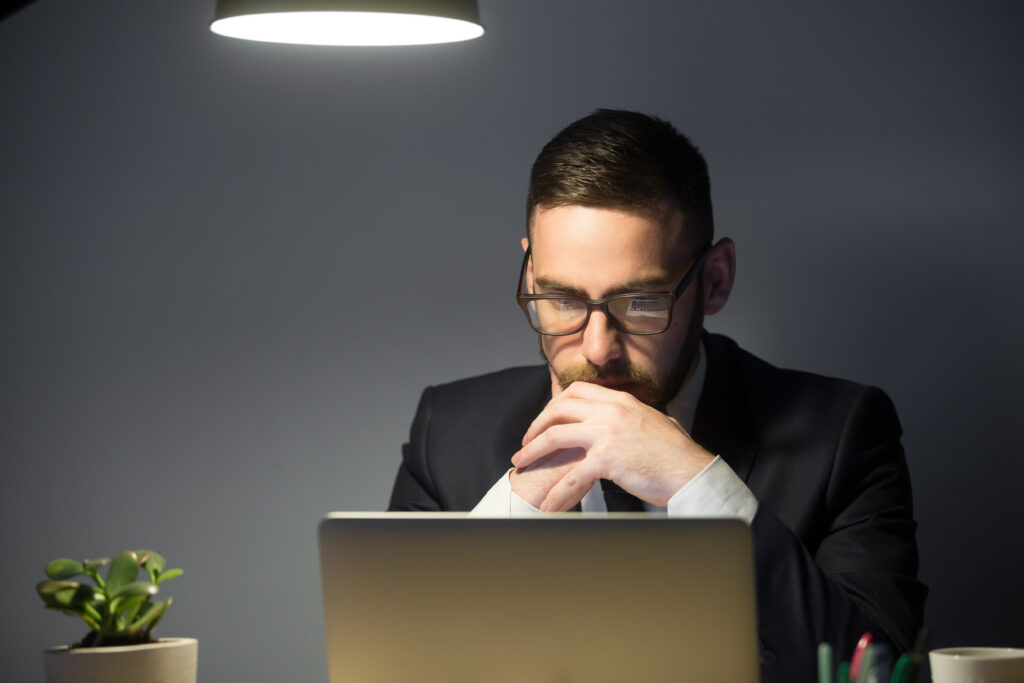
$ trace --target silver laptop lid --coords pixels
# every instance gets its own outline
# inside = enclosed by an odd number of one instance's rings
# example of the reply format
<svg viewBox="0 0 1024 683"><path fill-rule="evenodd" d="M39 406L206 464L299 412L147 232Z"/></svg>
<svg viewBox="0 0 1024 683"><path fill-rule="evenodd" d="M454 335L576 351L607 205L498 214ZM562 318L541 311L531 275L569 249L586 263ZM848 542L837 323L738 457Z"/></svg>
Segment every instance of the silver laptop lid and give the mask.
<svg viewBox="0 0 1024 683"><path fill-rule="evenodd" d="M554 515L535 518L485 519L450 513L333 513L320 523L319 538L330 683L373 682L401 683L665 681L748 683L759 680L751 536L748 526L735 520L681 520L652 515Z"/></svg>

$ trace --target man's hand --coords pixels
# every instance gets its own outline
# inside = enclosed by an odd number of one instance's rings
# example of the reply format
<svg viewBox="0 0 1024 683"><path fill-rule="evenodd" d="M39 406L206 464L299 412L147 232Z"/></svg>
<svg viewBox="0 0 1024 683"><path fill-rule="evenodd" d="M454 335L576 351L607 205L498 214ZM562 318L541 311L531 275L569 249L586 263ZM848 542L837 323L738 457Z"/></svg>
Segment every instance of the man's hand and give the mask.
<svg viewBox="0 0 1024 683"><path fill-rule="evenodd" d="M540 509L548 493L581 460L586 456L586 452L581 448L555 450L528 466L518 467L511 472L510 481L514 492L527 502ZM565 509L571 509L578 500L571 504Z"/></svg>
<svg viewBox="0 0 1024 683"><path fill-rule="evenodd" d="M715 458L694 442L676 420L641 402L630 394L587 382L576 382L552 399L531 425L523 439L523 448L511 458L516 467L511 476L512 489L523 499L546 512L569 510L580 501L597 479L609 479L639 498L659 506L666 506L670 498Z"/></svg>

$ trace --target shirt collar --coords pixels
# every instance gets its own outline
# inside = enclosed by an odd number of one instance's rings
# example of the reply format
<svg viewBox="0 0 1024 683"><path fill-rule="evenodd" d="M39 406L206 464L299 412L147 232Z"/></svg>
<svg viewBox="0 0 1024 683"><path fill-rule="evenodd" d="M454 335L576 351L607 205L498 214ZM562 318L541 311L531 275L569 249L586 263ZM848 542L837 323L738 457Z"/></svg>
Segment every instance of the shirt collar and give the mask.
<svg viewBox="0 0 1024 683"><path fill-rule="evenodd" d="M698 402L701 395L706 374L707 365L703 339L699 345L697 362L691 377L678 394L668 403L665 413L676 420L688 433L692 433Z"/></svg>

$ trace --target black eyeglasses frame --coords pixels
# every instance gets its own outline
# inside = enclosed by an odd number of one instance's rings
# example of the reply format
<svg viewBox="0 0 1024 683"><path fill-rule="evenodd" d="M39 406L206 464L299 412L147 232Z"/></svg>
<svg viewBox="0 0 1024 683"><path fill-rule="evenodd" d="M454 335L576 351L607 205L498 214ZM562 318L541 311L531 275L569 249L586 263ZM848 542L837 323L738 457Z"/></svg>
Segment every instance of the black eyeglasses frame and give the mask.
<svg viewBox="0 0 1024 683"><path fill-rule="evenodd" d="M518 283L516 299L532 329L541 334L548 336L566 336L577 333L586 328L592 312L595 308L600 308L614 328L626 334L643 335L661 334L671 326L671 313L675 304L691 283L702 270L703 265L711 251L712 246L710 242L703 246L695 260L673 291L658 293L622 293L596 300L576 296L559 294L527 294L523 292L526 270L531 254L530 246L525 250ZM642 332L625 329L620 325L615 317L609 313L607 303L617 299L641 296L658 296L667 294L670 298L669 313L664 328L656 331ZM587 312L578 328L567 332L547 332L537 329L529 313L528 306L530 301L566 299L584 303L587 307Z"/></svg>

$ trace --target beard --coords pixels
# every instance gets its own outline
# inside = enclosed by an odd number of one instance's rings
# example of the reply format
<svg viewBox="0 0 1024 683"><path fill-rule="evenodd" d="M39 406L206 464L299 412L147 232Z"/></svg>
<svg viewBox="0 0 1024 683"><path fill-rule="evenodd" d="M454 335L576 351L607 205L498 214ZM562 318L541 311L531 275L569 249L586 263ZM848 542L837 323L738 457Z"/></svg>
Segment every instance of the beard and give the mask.
<svg viewBox="0 0 1024 683"><path fill-rule="evenodd" d="M596 381L619 385L611 388L629 393L642 402L664 413L669 402L679 393L689 372L691 363L686 362L687 354L683 353L665 377L658 377L642 366L624 362L613 362L602 366L598 366L588 361L573 364L556 373L560 389L565 390L575 381L592 382ZM541 357L551 366L541 343Z"/></svg>
<svg viewBox="0 0 1024 683"><path fill-rule="evenodd" d="M620 388L613 385L613 389L627 391L642 402L664 412L667 405L677 394L683 383L687 371L675 366L666 378L659 378L644 368L634 364L624 363L613 363L600 367L586 361L569 366L557 374L558 383L563 390L576 381L592 382L596 381L627 385Z"/></svg>

